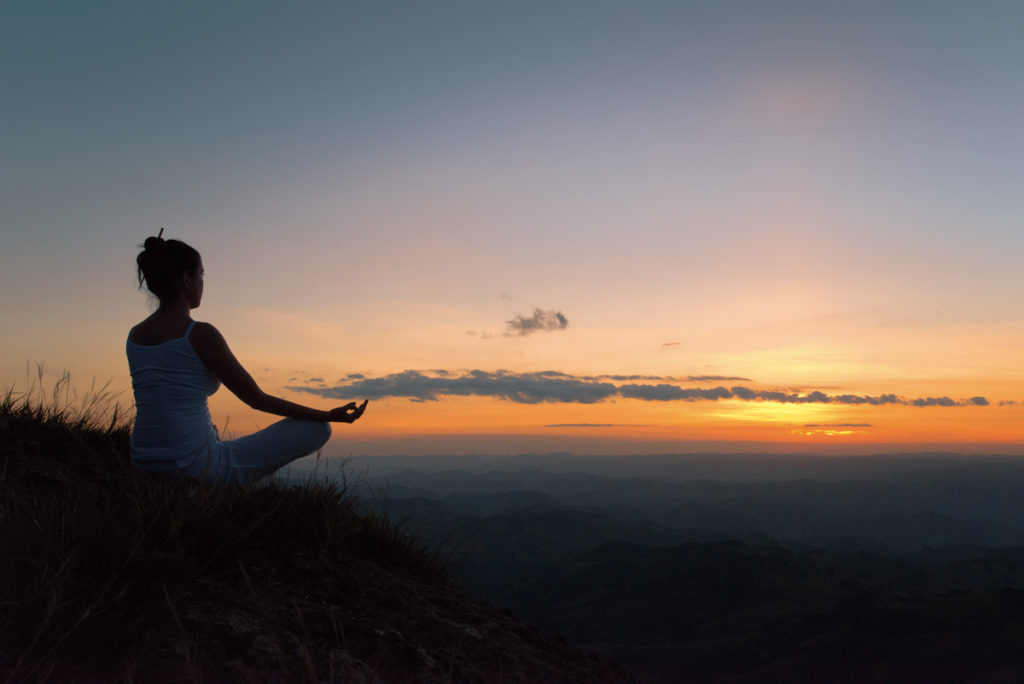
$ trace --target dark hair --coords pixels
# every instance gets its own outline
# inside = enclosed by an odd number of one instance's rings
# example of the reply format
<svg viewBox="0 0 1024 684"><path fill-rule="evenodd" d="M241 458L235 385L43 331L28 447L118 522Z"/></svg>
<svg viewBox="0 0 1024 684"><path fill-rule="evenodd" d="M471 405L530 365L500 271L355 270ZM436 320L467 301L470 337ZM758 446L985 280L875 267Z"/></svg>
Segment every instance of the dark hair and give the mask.
<svg viewBox="0 0 1024 684"><path fill-rule="evenodd" d="M161 300L174 295L176 291L178 276L184 273L195 273L200 269L201 258L199 252L184 242L173 239L166 240L162 238L163 229L161 227L160 234L145 239L143 251L137 257L137 275L140 289L144 281L149 290Z"/></svg>

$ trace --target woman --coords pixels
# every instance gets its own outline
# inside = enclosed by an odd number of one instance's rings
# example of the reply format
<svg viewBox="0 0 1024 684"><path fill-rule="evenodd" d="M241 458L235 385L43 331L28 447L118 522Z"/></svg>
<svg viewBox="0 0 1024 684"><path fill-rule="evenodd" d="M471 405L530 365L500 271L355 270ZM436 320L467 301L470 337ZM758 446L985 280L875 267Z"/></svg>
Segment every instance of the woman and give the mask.
<svg viewBox="0 0 1024 684"><path fill-rule="evenodd" d="M138 278L159 300L158 310L130 330L126 347L136 405L136 417L130 439L132 466L144 471L174 473L193 479L226 484L248 484L270 474L292 461L316 451L325 444L331 433L330 422L352 423L364 414L367 401L357 406L354 402L326 411L304 406L264 393L232 353L222 335L212 324L193 321L189 312L199 306L203 293L204 272L200 253L182 241L162 239L163 228L158 235L146 239L143 250L137 257ZM250 436L221 442L211 420L207 399L222 383L250 407L286 418Z"/></svg>

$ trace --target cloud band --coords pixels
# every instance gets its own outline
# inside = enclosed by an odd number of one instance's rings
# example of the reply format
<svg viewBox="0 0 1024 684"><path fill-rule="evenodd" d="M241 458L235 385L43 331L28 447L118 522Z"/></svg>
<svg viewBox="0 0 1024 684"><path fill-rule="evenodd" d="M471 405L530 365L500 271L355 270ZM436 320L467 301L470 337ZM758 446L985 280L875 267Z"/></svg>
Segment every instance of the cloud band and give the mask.
<svg viewBox="0 0 1024 684"><path fill-rule="evenodd" d="M419 401L435 401L446 396L474 396L498 398L518 403L531 404L550 402L592 404L618 397L653 402L682 401L690 402L730 400L792 404L829 404L878 406L897 405L924 407L989 406L988 399L980 396L959 400L944 397L907 398L891 393L876 395L830 394L819 391L804 392L753 389L745 386L687 387L663 382L655 384L637 383L615 384L604 379L631 376L575 376L557 371L517 373L504 370L490 371L474 370L461 373L446 371L407 371L376 377L365 377L352 373L334 386L288 386L289 390L308 393L328 398L343 399L356 397L369 399L404 398Z"/></svg>

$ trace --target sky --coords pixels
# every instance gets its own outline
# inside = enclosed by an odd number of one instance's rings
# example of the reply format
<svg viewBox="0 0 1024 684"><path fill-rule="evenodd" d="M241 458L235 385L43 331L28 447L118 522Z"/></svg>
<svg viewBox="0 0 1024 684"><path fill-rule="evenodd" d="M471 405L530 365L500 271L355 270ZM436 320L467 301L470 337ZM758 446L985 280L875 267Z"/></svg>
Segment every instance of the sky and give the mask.
<svg viewBox="0 0 1024 684"><path fill-rule="evenodd" d="M732 2L194 2L1 0L0 5L0 385L25 389L42 362L50 379L67 369L79 388L106 381L124 405L132 402L124 342L128 329L155 307L137 285L133 261L143 240L160 229L202 252L207 289L194 317L214 324L265 391L321 408L369 397L362 421L337 427L328 449L339 454L429 453L781 451L864 453L883 450L1024 453L1022 218L1024 214L1024 4L1013 2ZM240 436L273 422L222 390L211 399L212 417L225 434Z"/></svg>

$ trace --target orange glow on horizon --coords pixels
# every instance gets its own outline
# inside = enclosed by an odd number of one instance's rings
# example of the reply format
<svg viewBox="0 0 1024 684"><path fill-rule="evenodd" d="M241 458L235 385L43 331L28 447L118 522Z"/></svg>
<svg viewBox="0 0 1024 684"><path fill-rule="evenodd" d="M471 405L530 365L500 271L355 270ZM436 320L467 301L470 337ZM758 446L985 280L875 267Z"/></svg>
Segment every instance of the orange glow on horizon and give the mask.
<svg viewBox="0 0 1024 684"><path fill-rule="evenodd" d="M356 425L336 425L334 440L368 442L401 438L484 435L535 437L540 443L547 438L560 443L578 438L582 440L605 440L619 445L700 442L774 443L779 445L890 444L920 445L958 443L1009 445L1021 443L1020 424L1024 406L960 406L948 407L880 406L850 406L831 404L787 404L733 400L694 402L650 402L626 399L587 404L552 403L522 404L493 398L449 397L417 403L406 399L372 400L365 417ZM229 436L239 436L268 425L277 418L250 410L223 390L210 401L215 423L221 426L226 422ZM325 409L338 403L301 394L289 398Z"/></svg>

